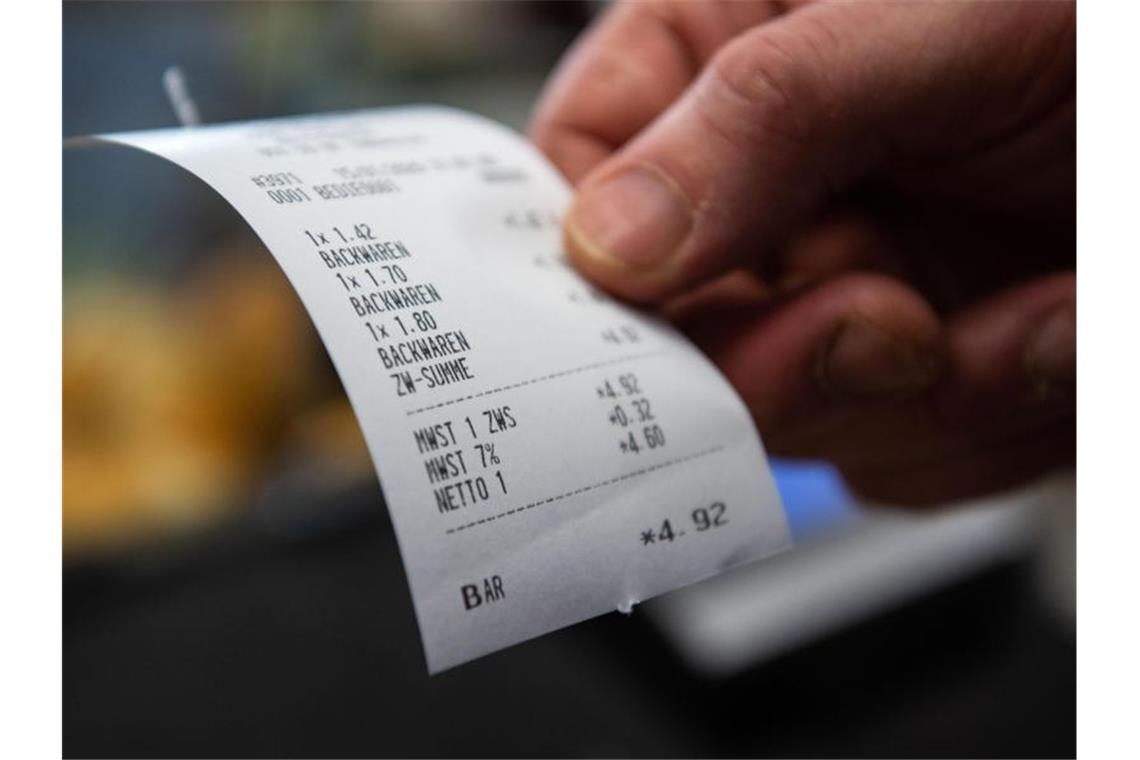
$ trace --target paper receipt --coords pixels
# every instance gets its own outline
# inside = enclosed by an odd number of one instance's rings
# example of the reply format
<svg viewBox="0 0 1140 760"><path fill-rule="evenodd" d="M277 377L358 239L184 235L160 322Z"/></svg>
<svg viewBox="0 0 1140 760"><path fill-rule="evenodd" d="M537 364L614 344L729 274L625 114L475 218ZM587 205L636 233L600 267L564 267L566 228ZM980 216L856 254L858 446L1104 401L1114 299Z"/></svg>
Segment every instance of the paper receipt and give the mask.
<svg viewBox="0 0 1140 760"><path fill-rule="evenodd" d="M571 197L566 183L522 137L484 118L445 108L417 107L104 136L169 159L202 179L234 206L275 256L315 322L357 415L376 467L403 557L431 673L570 624L638 602L787 548L791 540L759 436L743 403L711 363L671 327L608 298L577 275L561 253L560 215Z"/></svg>

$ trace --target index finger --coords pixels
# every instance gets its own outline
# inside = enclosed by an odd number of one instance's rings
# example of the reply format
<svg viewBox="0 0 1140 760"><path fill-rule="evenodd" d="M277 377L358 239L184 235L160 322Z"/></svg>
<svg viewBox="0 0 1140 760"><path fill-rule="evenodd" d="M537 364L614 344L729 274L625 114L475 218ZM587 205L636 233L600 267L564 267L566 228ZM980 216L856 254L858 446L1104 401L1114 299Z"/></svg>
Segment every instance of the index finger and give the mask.
<svg viewBox="0 0 1140 760"><path fill-rule="evenodd" d="M529 132L533 140L573 184L662 113L683 92L717 48L742 31L779 14L776 2L628 2L615 5L576 43L562 61L540 99Z"/></svg>

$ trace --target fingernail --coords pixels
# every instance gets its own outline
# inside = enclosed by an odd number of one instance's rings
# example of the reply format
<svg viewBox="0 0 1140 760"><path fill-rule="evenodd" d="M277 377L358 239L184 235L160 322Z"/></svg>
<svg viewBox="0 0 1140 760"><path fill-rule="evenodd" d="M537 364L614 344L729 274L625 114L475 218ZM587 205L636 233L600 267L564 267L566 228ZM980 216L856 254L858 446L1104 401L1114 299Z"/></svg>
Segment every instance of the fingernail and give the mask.
<svg viewBox="0 0 1140 760"><path fill-rule="evenodd" d="M638 269L653 269L665 263L681 245L692 227L692 213L688 203L679 190L656 171L635 166L584 190L576 201L569 215L568 232L586 253L594 257Z"/></svg>
<svg viewBox="0 0 1140 760"><path fill-rule="evenodd" d="M887 332L868 320L856 317L845 320L836 331L823 352L819 366L820 382L827 390L842 395L878 395L916 391L928 387L935 379L937 372L937 362L934 354Z"/></svg>
<svg viewBox="0 0 1140 760"><path fill-rule="evenodd" d="M1043 396L1053 396L1063 393L1076 382L1076 313L1074 307L1065 307L1045 319L1041 327L1028 344L1026 356L1026 365L1028 373Z"/></svg>

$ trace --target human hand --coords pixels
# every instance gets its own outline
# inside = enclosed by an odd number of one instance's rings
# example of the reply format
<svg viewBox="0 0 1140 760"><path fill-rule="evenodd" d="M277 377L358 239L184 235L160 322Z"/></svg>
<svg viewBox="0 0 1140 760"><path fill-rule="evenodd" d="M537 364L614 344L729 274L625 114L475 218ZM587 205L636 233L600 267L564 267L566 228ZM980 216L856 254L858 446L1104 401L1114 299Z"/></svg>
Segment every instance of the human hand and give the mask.
<svg viewBox="0 0 1140 760"><path fill-rule="evenodd" d="M626 3L611 8L565 58L539 105L531 130L534 140L579 189L565 222L566 251L584 274L618 296L662 308L708 353L742 394L773 454L829 458L857 490L872 498L909 503L939 502L1012 485L1075 457L1075 7L1069 3L851 3L704 2L668 4Z"/></svg>

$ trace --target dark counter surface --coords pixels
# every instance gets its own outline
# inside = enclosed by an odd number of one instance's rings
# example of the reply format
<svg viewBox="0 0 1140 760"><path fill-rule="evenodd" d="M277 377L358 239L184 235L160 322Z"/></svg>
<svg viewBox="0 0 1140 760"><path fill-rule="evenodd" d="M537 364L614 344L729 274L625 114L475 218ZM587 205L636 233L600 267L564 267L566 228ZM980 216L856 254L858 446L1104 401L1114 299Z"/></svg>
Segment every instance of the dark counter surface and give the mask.
<svg viewBox="0 0 1140 760"><path fill-rule="evenodd" d="M121 556L67 567L64 582L64 751L66 756L1006 756L1074 756L1076 645L1035 600L1029 563L1008 564L926 600L727 680L707 681L688 673L644 615L607 615L429 678L426 672L405 579L387 517L374 484L347 496L323 524L302 524L271 531L257 516L246 516L177 549Z"/></svg>

